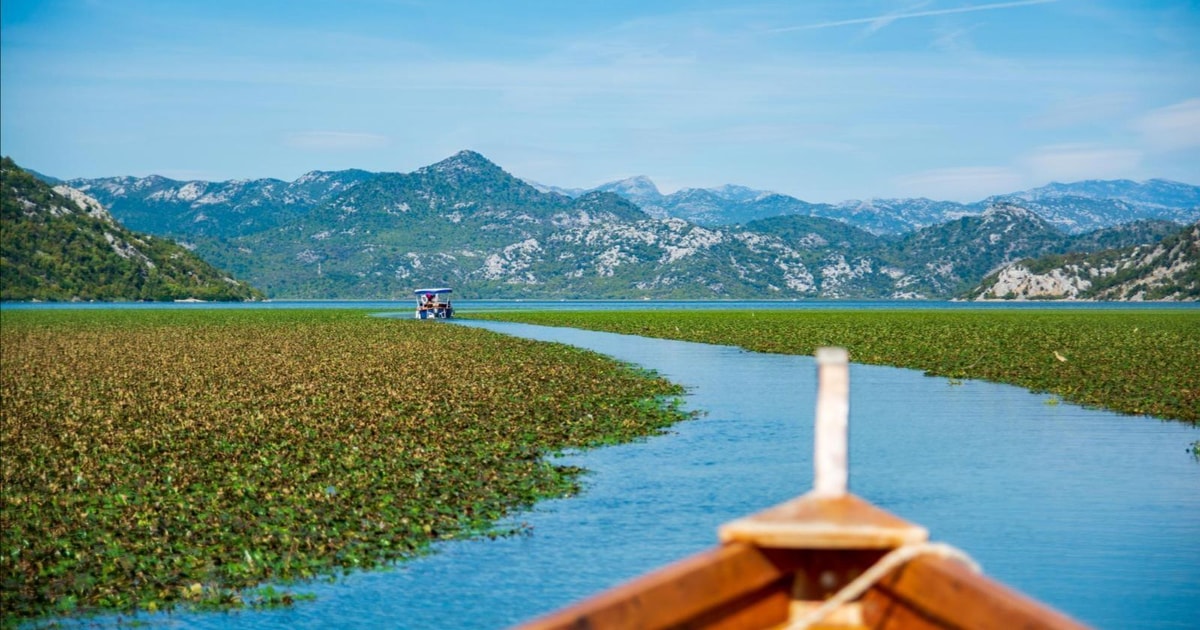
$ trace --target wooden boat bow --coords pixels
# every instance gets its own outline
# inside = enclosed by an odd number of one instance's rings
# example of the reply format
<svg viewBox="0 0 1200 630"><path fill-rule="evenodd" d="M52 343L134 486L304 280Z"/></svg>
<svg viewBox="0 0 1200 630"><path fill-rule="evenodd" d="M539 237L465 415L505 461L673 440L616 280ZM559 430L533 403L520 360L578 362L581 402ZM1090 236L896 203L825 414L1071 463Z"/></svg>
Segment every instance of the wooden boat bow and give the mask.
<svg viewBox="0 0 1200 630"><path fill-rule="evenodd" d="M975 567L944 556L945 546L927 545L928 531L847 492L848 355L842 348L822 348L817 354L819 388L816 415L813 490L797 498L719 527L720 545L520 626L523 630L708 628L713 629L801 628L940 629L1086 628L1075 620L980 574Z"/></svg>

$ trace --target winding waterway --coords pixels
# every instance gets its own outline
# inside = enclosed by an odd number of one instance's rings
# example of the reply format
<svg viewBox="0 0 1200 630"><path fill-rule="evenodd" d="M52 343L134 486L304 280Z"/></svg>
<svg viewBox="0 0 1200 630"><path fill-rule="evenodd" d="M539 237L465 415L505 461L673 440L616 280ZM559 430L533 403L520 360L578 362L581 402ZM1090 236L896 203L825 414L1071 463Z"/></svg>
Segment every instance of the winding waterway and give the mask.
<svg viewBox="0 0 1200 630"><path fill-rule="evenodd" d="M1048 402L1051 397L1008 386L972 381L957 383L901 369L853 364L851 372L851 491L931 530L931 537L966 549L991 576L1100 628L1195 628L1200 621L1200 466L1187 451L1200 428ZM563 461L590 469L581 496L545 502L512 520L532 528L527 536L442 544L433 555L384 571L356 573L331 583L304 585L317 599L278 611L150 616L151 623L190 628L316 628L320 627L497 628L528 619L714 544L718 524L793 497L811 485L811 427L815 388L814 362L808 357L757 354L727 347L497 322L462 322L508 334L573 344L649 368L690 389L685 406L702 414L661 436L637 443L569 455Z"/></svg>

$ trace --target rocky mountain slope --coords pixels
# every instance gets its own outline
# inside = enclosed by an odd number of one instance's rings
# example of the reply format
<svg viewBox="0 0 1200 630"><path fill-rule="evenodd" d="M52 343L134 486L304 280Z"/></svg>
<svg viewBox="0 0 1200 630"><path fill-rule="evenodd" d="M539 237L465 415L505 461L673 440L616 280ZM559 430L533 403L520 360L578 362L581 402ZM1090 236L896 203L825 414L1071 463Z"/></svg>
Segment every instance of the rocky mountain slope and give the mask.
<svg viewBox="0 0 1200 630"><path fill-rule="evenodd" d="M374 176L360 169L333 172L312 171L291 182L273 179L237 180L224 182L178 181L159 176L67 180L66 184L95 198L106 207L118 209L119 218L129 229L174 237L207 236L225 238L251 233L285 224L302 216L315 206Z"/></svg>
<svg viewBox="0 0 1200 630"><path fill-rule="evenodd" d="M899 201L860 203L846 216L887 216L911 226L936 215L954 217L898 235L882 235L878 224L866 230L849 222L813 215L836 206L783 213L781 204L797 210L798 200L735 186L663 196L647 178L636 178L584 193L531 186L474 152L466 151L408 174L347 171L303 178L321 181L304 196L295 191L302 180L210 183L115 179L76 183L100 195L117 218L139 222L188 243L198 254L262 288L272 297L317 298L405 298L416 285L447 284L470 297L585 298L943 298L957 295L1003 264L1034 256L1151 242L1162 236L1151 228L1069 235L1021 205L998 200L974 215L944 202L916 200L906 216ZM669 197L689 203L693 213L720 212L721 204L740 204L746 221L733 225L709 226L671 216L653 201ZM241 196L235 190L270 190L270 199Z"/></svg>
<svg viewBox="0 0 1200 630"><path fill-rule="evenodd" d="M1153 244L1103 250L1089 254L1055 255L1012 263L989 275L968 296L977 299L1084 299L1107 300L1200 300L1200 223L1193 223Z"/></svg>
<svg viewBox="0 0 1200 630"><path fill-rule="evenodd" d="M226 275L187 250L167 240L136 233L119 225L98 201L68 186L51 187L5 157L0 162L0 219L4 225L0 235L0 300L170 300L174 299L239 300L262 298L262 294Z"/></svg>

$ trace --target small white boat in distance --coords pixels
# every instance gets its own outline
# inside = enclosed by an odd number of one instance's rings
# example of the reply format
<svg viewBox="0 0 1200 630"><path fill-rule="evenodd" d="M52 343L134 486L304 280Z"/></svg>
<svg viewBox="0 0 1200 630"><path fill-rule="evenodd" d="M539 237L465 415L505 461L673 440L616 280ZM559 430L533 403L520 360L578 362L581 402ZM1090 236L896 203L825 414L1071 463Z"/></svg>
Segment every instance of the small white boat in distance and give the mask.
<svg viewBox="0 0 1200 630"><path fill-rule="evenodd" d="M452 317L454 310L448 295L452 292L451 288L442 287L438 288L417 289L413 292L417 297L417 308L415 312L415 319L447 319ZM448 296L444 299L440 297L444 295Z"/></svg>

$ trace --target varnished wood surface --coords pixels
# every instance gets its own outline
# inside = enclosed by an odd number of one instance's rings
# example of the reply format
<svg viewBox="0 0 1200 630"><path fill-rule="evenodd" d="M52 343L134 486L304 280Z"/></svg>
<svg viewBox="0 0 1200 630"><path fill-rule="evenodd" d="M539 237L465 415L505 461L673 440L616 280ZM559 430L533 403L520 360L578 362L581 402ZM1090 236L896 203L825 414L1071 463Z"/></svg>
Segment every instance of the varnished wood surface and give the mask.
<svg viewBox="0 0 1200 630"><path fill-rule="evenodd" d="M698 627L727 628L770 627L786 620L792 568L787 561L749 545L729 544L706 551L638 578L569 607L519 626L526 630L579 629L633 629Z"/></svg>
<svg viewBox="0 0 1200 630"><path fill-rule="evenodd" d="M865 621L869 627L890 629L953 628L980 630L1052 629L1065 630L1080 630L1087 626L990 578L973 572L961 564L949 559L928 556L916 558L886 577L863 597Z"/></svg>
<svg viewBox="0 0 1200 630"><path fill-rule="evenodd" d="M793 596L819 601L853 577L852 567L867 567L883 553L876 550L765 550L743 543L730 543L691 557L521 626L523 630L642 629L692 628L729 629L780 628L786 624ZM974 629L983 630L1036 629L1079 630L1087 627L1059 612L946 558L918 557L886 577L860 599L865 627L892 630ZM838 578L833 590L817 586L818 576L829 571Z"/></svg>
<svg viewBox="0 0 1200 630"><path fill-rule="evenodd" d="M720 539L724 542L748 542L762 547L781 548L835 549L840 548L875 549L887 549L927 540L929 532L924 528L906 521L852 494L830 497L810 493L753 515L727 523L719 528Z"/></svg>

